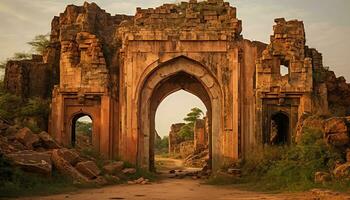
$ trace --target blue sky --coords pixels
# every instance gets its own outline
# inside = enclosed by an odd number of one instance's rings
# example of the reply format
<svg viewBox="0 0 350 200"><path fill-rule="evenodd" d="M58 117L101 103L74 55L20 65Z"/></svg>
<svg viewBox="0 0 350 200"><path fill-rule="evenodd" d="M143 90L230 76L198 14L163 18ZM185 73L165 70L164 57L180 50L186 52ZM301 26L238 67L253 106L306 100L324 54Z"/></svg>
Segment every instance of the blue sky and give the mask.
<svg viewBox="0 0 350 200"><path fill-rule="evenodd" d="M257 40L268 43L269 37L272 33L272 27L274 23L274 18L284 17L287 19L296 19L303 20L305 25L307 41L307 45L318 49L324 55L324 64L336 72L337 76L341 75L350 81L350 66L348 63L350 56L350 0L237 0L230 0L231 5L237 7L238 16L243 22L243 35L246 39ZM25 43L32 39L35 35L48 33L50 29L52 17L64 11L67 4L71 4L82 5L84 1L80 0L0 0L0 61L10 57L16 52L30 51L30 47ZM162 127L158 128L159 133L168 132L170 124L174 122L174 119L166 115L172 112L176 119L182 119L189 109L184 107L180 102L186 102L186 105L201 107L199 99L181 92L166 99L165 99L158 112L162 111L164 114L156 113L160 120L167 118L170 120L161 121ZM145 8L158 6L164 3L174 3L179 1L173 0L127 0L95 0L97 4L111 14L134 14L137 6ZM175 114L173 110L174 107L183 109L176 109L179 113Z"/></svg>

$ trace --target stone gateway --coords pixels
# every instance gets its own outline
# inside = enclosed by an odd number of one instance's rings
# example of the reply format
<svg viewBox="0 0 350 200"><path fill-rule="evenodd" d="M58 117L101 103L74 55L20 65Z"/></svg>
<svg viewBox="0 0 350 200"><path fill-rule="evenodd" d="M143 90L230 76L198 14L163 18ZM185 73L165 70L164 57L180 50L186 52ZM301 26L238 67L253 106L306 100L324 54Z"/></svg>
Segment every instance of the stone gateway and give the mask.
<svg viewBox="0 0 350 200"><path fill-rule="evenodd" d="M294 140L298 121L304 113L328 113L327 87L326 83L318 82L313 75L323 68L321 54L306 45L303 21L294 20L288 21L282 18L276 19L270 44L247 40L241 35L242 23L236 16L236 9L222 0L211 0L200 2L192 0L177 4L165 4L157 8L137 9L135 16L111 15L100 8L94 3L86 3L82 6L69 5L64 12L52 20L50 44L41 60L37 58L28 64L20 62L11 63L5 78L5 87L23 96L49 95L43 91L49 86L52 93L51 113L49 119L49 133L61 144L68 147L74 145L74 125L79 117L87 115L92 119L93 125L92 143L95 149L107 158L120 158L147 169L154 169L155 112L161 101L169 95L179 90L185 90L200 98L208 109L207 118L211 167L215 170L223 165L245 157L250 151L258 146L288 144ZM48 79L36 80L40 72L44 73ZM40 65L40 71L33 70L36 65Z"/></svg>

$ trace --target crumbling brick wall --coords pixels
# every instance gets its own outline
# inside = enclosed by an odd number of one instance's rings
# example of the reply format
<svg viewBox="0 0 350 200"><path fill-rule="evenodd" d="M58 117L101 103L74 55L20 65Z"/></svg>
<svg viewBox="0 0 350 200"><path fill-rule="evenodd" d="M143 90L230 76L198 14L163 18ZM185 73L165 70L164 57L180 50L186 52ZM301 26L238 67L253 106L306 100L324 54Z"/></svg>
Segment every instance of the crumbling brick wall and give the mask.
<svg viewBox="0 0 350 200"><path fill-rule="evenodd" d="M11 93L15 94L24 98L35 97L42 97L44 98L49 97L50 92L50 88L48 83L50 83L50 69L48 64L43 63L43 60L41 56L33 55L33 58L31 60L9 61L6 66L6 70L4 82L4 86L7 91Z"/></svg>

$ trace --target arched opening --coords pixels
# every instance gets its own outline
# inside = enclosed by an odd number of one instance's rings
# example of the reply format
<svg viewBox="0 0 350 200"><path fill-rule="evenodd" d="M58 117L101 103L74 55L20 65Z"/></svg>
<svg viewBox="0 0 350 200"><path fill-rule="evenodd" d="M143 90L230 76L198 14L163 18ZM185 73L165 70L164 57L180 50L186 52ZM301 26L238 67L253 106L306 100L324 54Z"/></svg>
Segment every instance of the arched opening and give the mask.
<svg viewBox="0 0 350 200"><path fill-rule="evenodd" d="M180 170L187 168L197 169L205 167L209 154L209 139L206 115L207 111L206 107L200 98L184 90L179 90L167 96L159 105L156 111L155 122L155 144L154 148L155 156L155 166L157 171Z"/></svg>
<svg viewBox="0 0 350 200"><path fill-rule="evenodd" d="M220 135L222 131L222 117L221 109L222 95L221 90L217 81L205 67L197 62L186 57L180 56L156 66L151 67L153 70L149 71L143 78L137 94L139 95L138 100L139 113L137 113L138 120L137 155L137 162L138 166L151 170L155 170L154 150L155 134L155 121L156 111L160 103L169 95L180 90L184 90L196 96L202 101L205 106L207 111L209 136L209 151L208 168L216 169L222 164L223 158L221 152L222 148L221 144Z"/></svg>
<svg viewBox="0 0 350 200"><path fill-rule="evenodd" d="M91 149L93 146L93 123L92 119L89 115L81 113L73 117L72 122L71 143L71 144L74 148L81 149Z"/></svg>
<svg viewBox="0 0 350 200"><path fill-rule="evenodd" d="M270 144L275 145L280 145L287 144L289 141L289 117L285 114L281 112L279 112L271 116L270 139Z"/></svg>
<svg viewBox="0 0 350 200"><path fill-rule="evenodd" d="M284 65L280 65L280 75L283 76L289 75L289 68L288 67Z"/></svg>

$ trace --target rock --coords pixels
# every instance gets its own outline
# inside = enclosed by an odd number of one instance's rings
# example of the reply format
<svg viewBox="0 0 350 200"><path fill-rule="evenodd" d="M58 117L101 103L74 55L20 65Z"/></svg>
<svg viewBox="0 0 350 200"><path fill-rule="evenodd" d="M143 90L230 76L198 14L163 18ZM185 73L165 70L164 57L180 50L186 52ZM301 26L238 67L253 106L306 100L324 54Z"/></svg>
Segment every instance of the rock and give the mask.
<svg viewBox="0 0 350 200"><path fill-rule="evenodd" d="M58 144L47 132L43 131L44 132L39 133L39 135L38 135L40 139L41 144L44 148L49 149L57 149L61 147Z"/></svg>
<svg viewBox="0 0 350 200"><path fill-rule="evenodd" d="M230 167L227 171L228 174L237 175L235 176L240 176L241 174L241 170L239 169L231 168Z"/></svg>
<svg viewBox="0 0 350 200"><path fill-rule="evenodd" d="M339 178L346 178L350 177L350 164L349 162L344 164L343 164L336 166L336 167L333 171L334 177Z"/></svg>
<svg viewBox="0 0 350 200"><path fill-rule="evenodd" d="M348 136L349 128L347 124L347 119L345 118L335 117L329 119L325 121L324 127L325 137L328 144L334 146L338 147L342 147L348 145L350 142L350 137Z"/></svg>
<svg viewBox="0 0 350 200"><path fill-rule="evenodd" d="M57 150L53 150L52 153L51 159L55 168L62 174L72 178L74 179L76 183L88 183L89 181L89 179L83 175L76 169L72 166L70 162L66 160L64 156L66 154L62 154L62 153L61 149L55 149Z"/></svg>
<svg viewBox="0 0 350 200"><path fill-rule="evenodd" d="M331 175L329 173L325 172L316 172L315 175L314 182L317 183L323 183L321 184L331 181Z"/></svg>
<svg viewBox="0 0 350 200"><path fill-rule="evenodd" d="M94 184L95 183L99 185L107 185L108 183L108 182L103 176L99 176L94 180Z"/></svg>
<svg viewBox="0 0 350 200"><path fill-rule="evenodd" d="M97 178L101 173L101 172L97 166L93 161L83 161L85 162L80 162L76 165L76 169L81 173L87 177L87 178L92 179Z"/></svg>
<svg viewBox="0 0 350 200"><path fill-rule="evenodd" d="M138 178L140 179L134 180L134 183L139 184L141 184L145 179L142 177Z"/></svg>
<svg viewBox="0 0 350 200"><path fill-rule="evenodd" d="M20 129L16 134L16 140L17 140L24 145L30 149L31 149L35 146L39 144L39 139L38 135L32 133L32 131L28 128L27 127Z"/></svg>
<svg viewBox="0 0 350 200"><path fill-rule="evenodd" d="M23 170L27 172L42 174L42 175L49 176L51 175L52 171L51 153L50 152L46 152L40 153L33 151L20 151L20 152L8 154L7 157L14 162L15 165L19 167Z"/></svg>
<svg viewBox="0 0 350 200"><path fill-rule="evenodd" d="M57 152L61 157L72 165L75 166L78 162L82 161L82 160L79 155L78 153L73 150L68 149L64 148L62 149L58 149Z"/></svg>
<svg viewBox="0 0 350 200"><path fill-rule="evenodd" d="M347 133L348 132L348 128L345 122L345 118L335 117L333 118L331 118L325 121L324 125L325 137L326 137L331 134Z"/></svg>
<svg viewBox="0 0 350 200"><path fill-rule="evenodd" d="M349 147L346 151L346 161L349 162L350 162L350 151Z"/></svg>
<svg viewBox="0 0 350 200"><path fill-rule="evenodd" d="M136 173L136 169L134 168L126 168L122 170L123 174L135 174Z"/></svg>
<svg viewBox="0 0 350 200"><path fill-rule="evenodd" d="M124 166L124 162L122 161L118 161L116 162L115 162L108 164L103 167L103 170L108 174L115 174L121 171L122 171L122 170Z"/></svg>

